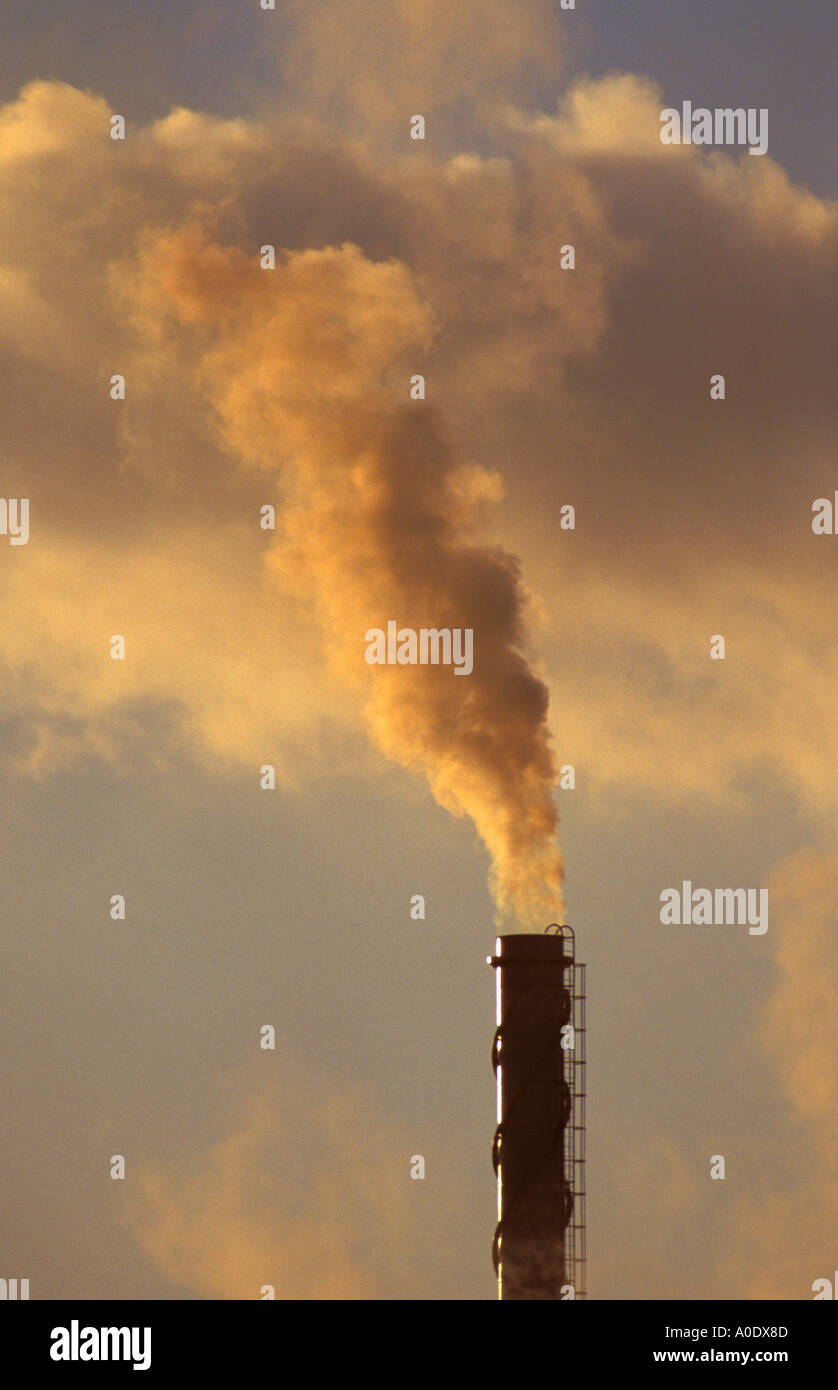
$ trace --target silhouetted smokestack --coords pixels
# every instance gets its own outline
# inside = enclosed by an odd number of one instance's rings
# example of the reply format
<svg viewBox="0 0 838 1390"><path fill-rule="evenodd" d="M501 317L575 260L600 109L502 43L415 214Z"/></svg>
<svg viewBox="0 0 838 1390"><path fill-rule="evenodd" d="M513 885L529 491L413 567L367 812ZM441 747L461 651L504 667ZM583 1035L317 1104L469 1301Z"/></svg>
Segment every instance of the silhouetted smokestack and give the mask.
<svg viewBox="0 0 838 1390"><path fill-rule="evenodd" d="M492 1054L498 1082L498 1120L493 1155L498 1181L498 1225L495 1237L495 1261L501 1299L569 1299L585 1295L578 1284L584 1273L583 1223L584 1215L583 1147L584 1117L584 967L575 964L573 932L567 927L556 927L557 935L509 935L496 939L496 956L488 958L497 971L497 1028Z"/></svg>

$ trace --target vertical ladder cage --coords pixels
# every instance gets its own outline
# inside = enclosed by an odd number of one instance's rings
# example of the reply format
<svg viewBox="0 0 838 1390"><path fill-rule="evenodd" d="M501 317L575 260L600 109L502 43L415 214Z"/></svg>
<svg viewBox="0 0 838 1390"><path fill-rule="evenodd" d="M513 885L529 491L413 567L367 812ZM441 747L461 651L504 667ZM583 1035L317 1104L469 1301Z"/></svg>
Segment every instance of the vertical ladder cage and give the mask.
<svg viewBox="0 0 838 1390"><path fill-rule="evenodd" d="M568 942L568 953L574 961L568 972L572 998L572 1020L574 1032L574 1049L568 1053L569 1082L572 1102L570 1119L565 1131L565 1179L573 1197L572 1215L566 1231L565 1259L567 1280L574 1288L576 1299L587 1299L586 1199L586 966L575 960L575 937L571 928L567 926L559 929Z"/></svg>

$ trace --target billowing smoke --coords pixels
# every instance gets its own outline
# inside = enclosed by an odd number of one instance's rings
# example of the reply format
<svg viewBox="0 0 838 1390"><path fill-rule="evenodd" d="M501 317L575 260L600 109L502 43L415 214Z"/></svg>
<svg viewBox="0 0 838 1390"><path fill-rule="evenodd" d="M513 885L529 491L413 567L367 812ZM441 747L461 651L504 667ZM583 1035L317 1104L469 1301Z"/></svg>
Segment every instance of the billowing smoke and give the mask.
<svg viewBox="0 0 838 1390"><path fill-rule="evenodd" d="M409 398L410 379L431 346L434 322L403 263L374 263L352 245L280 255L275 271L191 227L149 242L137 294L159 296L160 309L195 331L199 381L217 411L226 446L239 458L279 474L283 503L272 560L288 593L313 602L326 639L326 655L361 699L372 740L390 758L425 775L437 801L455 816L470 816L491 856L493 891L502 917L532 926L561 915L563 871L556 842L555 765L547 728L548 693L523 656L525 595L516 558L481 540L481 512L501 494L497 475L456 460L433 405ZM385 630L391 621L399 628L473 630L474 666L469 675L450 664L367 665L365 635L370 628Z"/></svg>

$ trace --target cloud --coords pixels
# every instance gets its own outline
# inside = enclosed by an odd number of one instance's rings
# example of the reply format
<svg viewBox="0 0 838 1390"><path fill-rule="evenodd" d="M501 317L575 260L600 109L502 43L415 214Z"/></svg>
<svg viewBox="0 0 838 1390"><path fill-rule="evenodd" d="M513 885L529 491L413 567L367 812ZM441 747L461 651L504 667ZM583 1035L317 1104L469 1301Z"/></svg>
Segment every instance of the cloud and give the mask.
<svg viewBox="0 0 838 1390"><path fill-rule="evenodd" d="M834 1062L838 1040L834 1003L838 986L838 854L809 848L786 857L774 867L768 882L775 976L758 1016L754 1035L771 1061L781 1088L781 1118L769 1151L752 1144L747 1179L748 1195L738 1198L726 1234L726 1252L712 1276L711 1287L717 1294L732 1287L737 1297L809 1299L815 1279L832 1277L835 1269L833 1235L838 1217L838 1093Z"/></svg>
<svg viewBox="0 0 838 1390"><path fill-rule="evenodd" d="M180 759L199 759L221 773L250 766L255 786L259 767L271 762L286 785L329 773L336 751L348 767L354 759L351 704L335 709L336 691L326 673L316 692L311 690L305 666L321 658L321 639L303 615L278 612L279 591L265 571L264 554L253 553L251 528L242 520L213 534L195 524L158 528L146 543L108 538L67 541L35 533L20 564L9 568L5 596L6 627L0 660L7 716L15 724L16 736L5 749L5 767L43 779L83 758L102 759L126 772L143 765L170 772ZM126 660L110 660L110 638L118 633L126 638ZM138 722L154 722L157 738L143 734ZM303 658L302 665L287 658L290 651Z"/></svg>
<svg viewBox="0 0 838 1390"><path fill-rule="evenodd" d="M511 128L545 137L572 160L597 154L632 158L668 156L659 138L661 101L658 86L648 79L634 74L620 73L596 80L585 76L575 79L562 94L558 115L534 114L513 109L508 113ZM687 151L696 147L677 147L677 151Z"/></svg>
<svg viewBox="0 0 838 1390"><path fill-rule="evenodd" d="M786 858L774 869L769 884L770 901L779 921L775 951L776 979L759 1029L762 1046L774 1058L788 1101L800 1118L816 1128L821 1156L835 1164L838 1151L838 1079L833 1062L838 1046L838 1018L832 1004L838 990L838 856L809 848Z"/></svg>
<svg viewBox="0 0 838 1390"><path fill-rule="evenodd" d="M627 1142L626 1132L609 1136L619 1159L610 1169L608 1200L612 1205L610 1232L620 1234L603 1242L600 1248L590 1254L591 1295L602 1297L602 1289L618 1289L620 1297L636 1299L672 1299L696 1297L695 1270L684 1266L685 1228L695 1208L700 1186L694 1168L670 1136L654 1132L633 1145Z"/></svg>
<svg viewBox="0 0 838 1390"><path fill-rule="evenodd" d="M419 1218L414 1182L409 1178L410 1154L395 1126L378 1115L369 1095L359 1087L341 1089L320 1077L285 1068L282 1081L260 1081L248 1071L230 1073L223 1084L219 1139L164 1165L146 1162L137 1175L122 1216L140 1246L166 1279L200 1297L220 1299L261 1299L264 1285L272 1285L277 1299L369 1299L421 1295L412 1254Z"/></svg>
<svg viewBox="0 0 838 1390"><path fill-rule="evenodd" d="M689 1132L695 1100L687 1079L684 1109L664 1132L638 1132L631 1117L604 1148L620 1155L608 1173L605 1217L609 1238L591 1252L592 1292L619 1297L810 1300L815 1279L832 1278L835 1266L833 1241L838 1209L838 1100L834 1061L838 1039L833 1003L838 985L838 854L810 847L779 860L767 878L770 926L764 942L771 952L768 980L759 993L741 998L742 1029L735 1030L736 1066L720 1074L730 1083L741 1077L732 1108L715 1095L712 1121L703 1108L699 1127ZM699 1038L702 1072L713 1053L713 986L704 980L707 1036ZM711 1154L725 1157L725 1179L711 1180L708 1167Z"/></svg>
<svg viewBox="0 0 838 1390"><path fill-rule="evenodd" d="M293 114L227 122L180 108L122 143L107 139L107 103L60 83L33 83L0 116L3 232L1 343L9 390L7 494L32 496L33 541L7 558L16 612L36 614L41 639L25 655L11 626L1 638L7 681L27 684L41 768L76 751L117 748L106 727L126 694L178 712L171 729L192 754L278 764L288 779L330 721L348 757L358 757L351 724L365 692L353 683L346 712L336 694L356 632L424 605L433 626L442 582L450 585L452 624L481 592L484 657L502 631L510 666L482 691L465 679L475 721L466 770L445 688L423 673L427 727L413 725L391 674L383 672L370 713L380 749L425 771L441 804L474 817L519 905L531 871L557 896L557 861L526 866L527 845L553 836L543 676L550 678L558 759L583 767L591 792L604 799L625 787L681 802L706 793L740 810L753 772L781 778L815 821L834 813L831 631L838 616L828 583L828 538L811 535L811 500L830 495L836 407L829 368L838 237L836 208L793 186L774 162L655 146L660 95L648 81L627 75L570 85L553 117L500 105L491 131L496 153L371 154L350 137ZM104 676L91 621L120 632L129 612L143 652L120 688ZM499 830L488 813L513 758L520 770ZM486 709L509 716L517 689L524 724L490 737ZM279 506L281 545L257 527L260 506ZM415 370L426 373L428 401L408 406L405 385ZM258 248L268 240L280 248L277 272L258 271ZM729 640L726 663L709 663L709 637L719 631ZM128 378L126 402L110 402L106 385L117 370ZM727 400L708 400L713 371L727 375ZM576 506L577 531L559 530L559 508ZM576 246L577 269L561 269L563 244ZM175 574L182 603L161 602ZM474 73L495 71L483 48ZM227 659L211 655L220 631ZM300 485L320 478L306 503ZM340 526L345 504L357 525Z"/></svg>
<svg viewBox="0 0 838 1390"><path fill-rule="evenodd" d="M461 100L482 103L527 89L535 81L554 81L561 69L567 34L559 8L545 0L467 0L452 6L443 0L351 0L338 6L316 7L295 0L284 10L288 26L281 37L283 85L292 91L295 104L313 108L320 116L326 110L335 122L360 120L366 137L384 132L392 138L396 122L406 137L409 116L455 107L462 118Z"/></svg>

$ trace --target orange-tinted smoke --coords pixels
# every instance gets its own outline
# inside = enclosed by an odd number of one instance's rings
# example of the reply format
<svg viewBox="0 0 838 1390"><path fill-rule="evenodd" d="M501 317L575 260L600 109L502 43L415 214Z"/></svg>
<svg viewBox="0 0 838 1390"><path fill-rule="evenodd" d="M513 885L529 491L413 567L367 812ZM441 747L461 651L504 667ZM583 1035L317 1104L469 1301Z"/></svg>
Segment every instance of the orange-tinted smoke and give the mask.
<svg viewBox="0 0 838 1390"><path fill-rule="evenodd" d="M516 558L479 540L478 524L484 506L499 496L499 479L478 467L457 465L432 403L409 399L410 376L428 362L434 326L404 264L371 262L353 244L280 256L274 270L191 229L156 240L146 248L139 290L168 304L181 323L194 325L200 382L217 411L227 448L253 465L279 474L283 505L272 562L293 594L314 601L327 638L327 657L361 696L372 740L389 757L426 775L436 801L456 816L470 816L491 856L491 882L501 919L532 927L562 916L563 869L556 841L555 766L547 728L548 693L523 656L525 595ZM474 629L475 665L469 676L442 665L366 665L365 633L392 620L401 627Z"/></svg>

